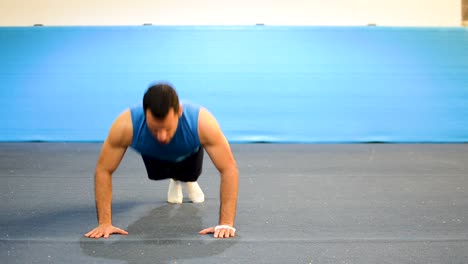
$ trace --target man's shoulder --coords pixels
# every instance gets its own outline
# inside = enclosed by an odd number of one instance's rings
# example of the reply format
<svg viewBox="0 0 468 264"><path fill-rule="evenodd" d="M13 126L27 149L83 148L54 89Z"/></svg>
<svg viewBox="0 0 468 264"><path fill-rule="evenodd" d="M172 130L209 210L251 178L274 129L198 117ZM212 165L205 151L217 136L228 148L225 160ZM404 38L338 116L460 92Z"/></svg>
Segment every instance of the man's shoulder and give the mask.
<svg viewBox="0 0 468 264"><path fill-rule="evenodd" d="M183 115L185 119L192 123L197 123L199 119L199 115L200 111L203 107L200 106L200 105L189 102L184 102L186 101L182 102L181 103L183 110Z"/></svg>
<svg viewBox="0 0 468 264"><path fill-rule="evenodd" d="M143 106L141 105L135 105L131 106L124 111L130 111L130 112L132 115L137 114L142 114L144 113L143 108Z"/></svg>
<svg viewBox="0 0 468 264"><path fill-rule="evenodd" d="M183 108L188 110L191 111L198 111L202 106L199 104L189 101L185 100L181 100L181 104Z"/></svg>
<svg viewBox="0 0 468 264"><path fill-rule="evenodd" d="M131 144L133 136L133 127L131 110L130 109L126 109L120 114L114 122L111 129L110 136L112 136L112 138L120 143L119 145L125 146L129 146Z"/></svg>

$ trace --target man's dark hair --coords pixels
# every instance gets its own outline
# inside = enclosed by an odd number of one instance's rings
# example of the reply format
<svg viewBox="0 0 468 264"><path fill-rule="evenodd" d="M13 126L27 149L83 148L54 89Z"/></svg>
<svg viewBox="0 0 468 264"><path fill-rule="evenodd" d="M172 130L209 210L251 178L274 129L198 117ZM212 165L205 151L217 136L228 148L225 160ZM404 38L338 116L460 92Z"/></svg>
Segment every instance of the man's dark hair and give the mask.
<svg viewBox="0 0 468 264"><path fill-rule="evenodd" d="M156 119L164 119L167 115L170 109L172 108L176 114L179 110L179 101L177 93L173 87L169 84L163 83L159 83L153 85L149 87L145 94L143 98L143 107L145 114L148 108Z"/></svg>

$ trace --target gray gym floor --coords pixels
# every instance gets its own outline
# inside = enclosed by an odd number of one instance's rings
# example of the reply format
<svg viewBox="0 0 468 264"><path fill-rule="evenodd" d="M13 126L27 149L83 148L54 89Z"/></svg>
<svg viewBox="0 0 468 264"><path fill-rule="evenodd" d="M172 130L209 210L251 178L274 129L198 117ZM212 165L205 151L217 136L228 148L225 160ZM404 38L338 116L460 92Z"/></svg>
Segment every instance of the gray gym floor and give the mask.
<svg viewBox="0 0 468 264"><path fill-rule="evenodd" d="M199 230L216 224L218 218L219 176L206 154L204 172L199 182L206 195L206 203L174 205L165 203L168 181L151 181L147 179L142 159L132 150L128 151L114 177L113 224L129 231L129 235L97 240L86 238L82 235L96 226L93 187L93 171L101 147L101 143L0 143L0 263L312 263L468 263L468 144L233 144L232 148L240 169L240 188L236 226L238 230L236 238L221 240L208 236L197 235Z"/></svg>

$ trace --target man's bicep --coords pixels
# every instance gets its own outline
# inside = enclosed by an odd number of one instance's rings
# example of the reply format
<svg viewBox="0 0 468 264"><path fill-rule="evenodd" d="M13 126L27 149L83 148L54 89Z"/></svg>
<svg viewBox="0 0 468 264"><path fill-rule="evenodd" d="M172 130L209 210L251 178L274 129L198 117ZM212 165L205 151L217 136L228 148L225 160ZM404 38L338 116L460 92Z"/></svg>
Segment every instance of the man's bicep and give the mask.
<svg viewBox="0 0 468 264"><path fill-rule="evenodd" d="M230 148L229 144L227 142L225 143L221 143L205 146L205 149L216 168L221 172L232 167L236 167L235 161Z"/></svg>
<svg viewBox="0 0 468 264"><path fill-rule="evenodd" d="M199 127L199 132L200 140L205 149L210 157L214 165L221 171L230 167L235 166L235 161L228 141L227 140L214 116L205 109L203 107L200 112Z"/></svg>
<svg viewBox="0 0 468 264"><path fill-rule="evenodd" d="M110 129L109 134L107 138L103 144L96 169L97 170L104 170L107 172L112 173L116 170L122 159L126 151L127 147L131 144L132 136L132 132L130 115L130 111L126 111L119 116Z"/></svg>
<svg viewBox="0 0 468 264"><path fill-rule="evenodd" d="M104 143L100 154L96 168L97 171L105 171L112 174L117 168L119 165L125 153L127 148L122 146L114 145L107 139Z"/></svg>

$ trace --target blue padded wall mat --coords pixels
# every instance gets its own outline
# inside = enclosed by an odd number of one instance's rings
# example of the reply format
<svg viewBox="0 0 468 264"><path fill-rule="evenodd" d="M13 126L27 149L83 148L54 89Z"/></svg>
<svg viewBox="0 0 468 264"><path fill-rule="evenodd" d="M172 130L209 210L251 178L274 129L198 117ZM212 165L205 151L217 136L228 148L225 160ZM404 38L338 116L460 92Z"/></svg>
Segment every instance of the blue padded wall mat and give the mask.
<svg viewBox="0 0 468 264"><path fill-rule="evenodd" d="M168 81L176 87L181 98L206 106L216 117L230 142L299 142L468 142L468 28L348 27L228 26L110 26L106 27L0 27L0 141L103 141L114 118L127 107L139 104L146 88L155 81Z"/></svg>

